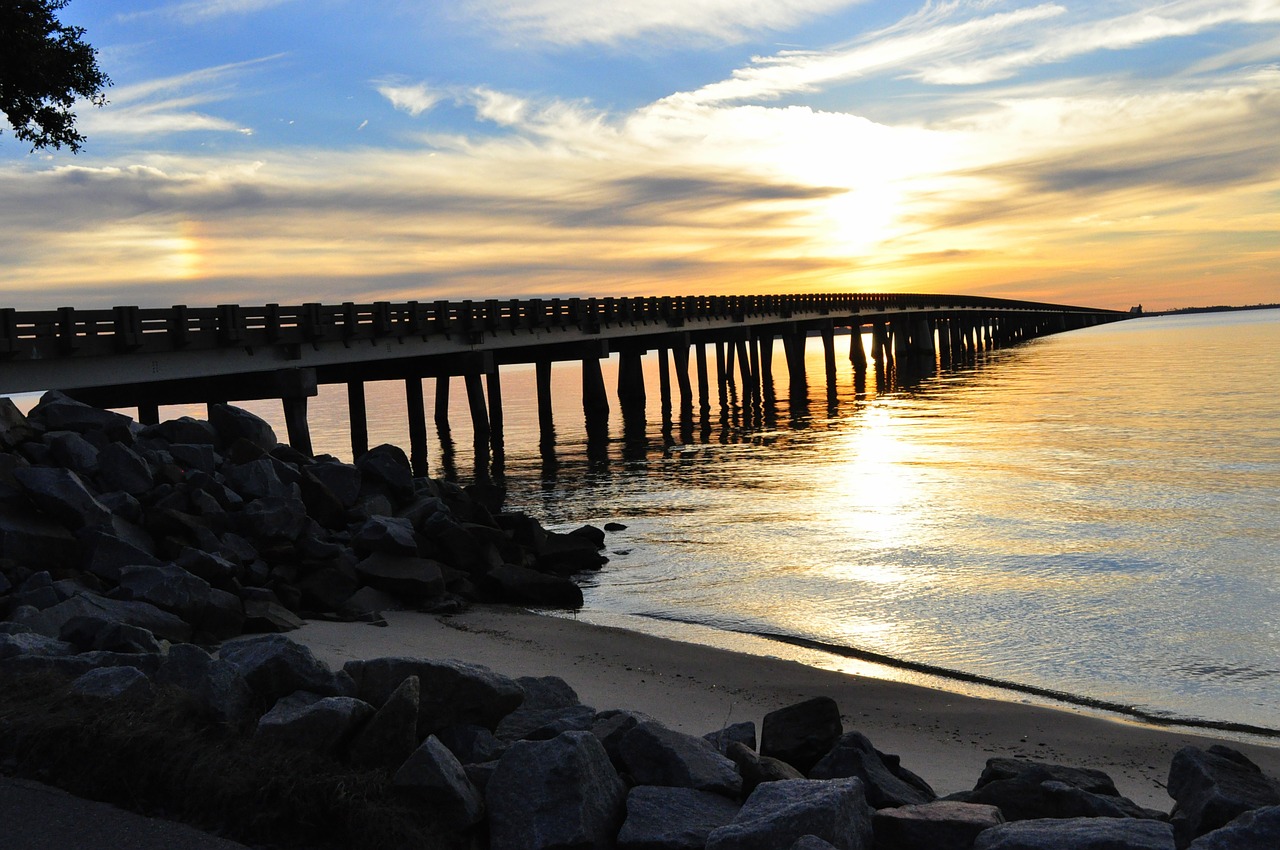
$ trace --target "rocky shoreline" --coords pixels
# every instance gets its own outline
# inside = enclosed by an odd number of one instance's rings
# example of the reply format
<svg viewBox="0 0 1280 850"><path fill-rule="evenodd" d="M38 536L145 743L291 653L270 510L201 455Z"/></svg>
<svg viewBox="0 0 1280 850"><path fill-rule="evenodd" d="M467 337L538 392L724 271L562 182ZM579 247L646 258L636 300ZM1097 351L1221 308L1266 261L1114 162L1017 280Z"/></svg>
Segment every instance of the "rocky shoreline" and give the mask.
<svg viewBox="0 0 1280 850"><path fill-rule="evenodd" d="M235 407L214 406L210 421L183 418L149 427L50 392L27 417L0 399L0 676L18 688L37 682L66 704L146 707L174 697L223 734L272 752L300 752L376 778L396 804L419 808L442 846L680 848L1187 848L1280 847L1280 786L1237 751L1221 746L1179 750L1169 769L1170 812L1147 810L1125 799L1100 771L1003 758L991 759L972 790L939 799L928 783L843 723L833 700L818 698L767 713L759 731L749 722L691 737L626 708L596 712L558 677L510 678L459 660L390 657L353 661L334 672L284 634L309 617L379 622L379 611L404 606L446 614L477 600L576 608L582 599L571 575L602 566L603 531L548 532L529 516L503 512L497 492L413 477L403 451L380 445L354 464L303 456L279 444L267 423ZM0 716L0 754L20 770L33 745L22 717Z"/></svg>

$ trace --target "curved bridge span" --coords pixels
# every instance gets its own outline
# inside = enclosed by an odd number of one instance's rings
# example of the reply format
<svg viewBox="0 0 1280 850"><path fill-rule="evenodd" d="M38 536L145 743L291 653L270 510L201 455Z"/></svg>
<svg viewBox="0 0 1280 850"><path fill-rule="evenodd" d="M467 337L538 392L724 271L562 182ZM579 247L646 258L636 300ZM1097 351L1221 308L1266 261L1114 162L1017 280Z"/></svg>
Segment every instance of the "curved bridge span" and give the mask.
<svg viewBox="0 0 1280 850"><path fill-rule="evenodd" d="M711 378L707 348L712 349L721 401L736 360L745 402L771 373L774 339L781 339L793 383L804 383L804 351L808 336L822 337L829 373L834 373L836 329L856 331L849 355L856 370L868 368L860 334L869 329L875 366L948 363L973 352L1049 334L1127 318L1127 312L970 296L918 294L824 294L382 302L365 303L149 308L126 306L106 310L0 311L0 394L59 389L87 403L114 408L137 407L140 422L156 422L160 405L281 398L291 446L311 454L306 402L321 384L347 384L354 455L367 451L364 382L404 379L408 398L411 454L418 468L426 468L426 431L422 378L436 378L436 417L447 407L448 377L464 377L478 445L502 453L500 367L520 363L537 364L540 418L550 432L550 363L581 360L587 430L608 419L609 401L599 361L615 353L620 358L617 399L625 416L643 410L645 394L641 357L653 351L661 357L664 402L670 395L669 375L674 371L682 409L694 404L689 361L692 350L702 407L707 408Z"/></svg>

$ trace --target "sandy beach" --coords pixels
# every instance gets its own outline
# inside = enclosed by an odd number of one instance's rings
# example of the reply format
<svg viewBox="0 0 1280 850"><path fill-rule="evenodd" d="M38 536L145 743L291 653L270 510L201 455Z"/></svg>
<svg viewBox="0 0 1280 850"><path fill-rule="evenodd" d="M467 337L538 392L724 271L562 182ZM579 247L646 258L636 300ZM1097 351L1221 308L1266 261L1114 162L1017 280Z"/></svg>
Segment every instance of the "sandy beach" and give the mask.
<svg viewBox="0 0 1280 850"><path fill-rule="evenodd" d="M814 668L792 661L739 653L509 608L479 606L449 618L411 612L387 612L387 626L313 621L290 635L336 668L351 659L401 655L457 659L482 664L509 676L559 675L577 690L582 702L597 709L626 708L642 711L679 730L698 735L734 722L760 720L770 711L818 695L830 696L841 706L845 729L862 731L881 751L900 754L904 766L928 780L940 795L971 788L991 756L1021 757L1104 770L1112 776L1122 794L1145 806L1166 810L1173 804L1163 788L1172 754L1185 745L1206 747L1223 739L1182 729L1166 729L1019 702L969 697L921 686ZM1227 740L1273 776L1280 776L1280 747Z"/></svg>

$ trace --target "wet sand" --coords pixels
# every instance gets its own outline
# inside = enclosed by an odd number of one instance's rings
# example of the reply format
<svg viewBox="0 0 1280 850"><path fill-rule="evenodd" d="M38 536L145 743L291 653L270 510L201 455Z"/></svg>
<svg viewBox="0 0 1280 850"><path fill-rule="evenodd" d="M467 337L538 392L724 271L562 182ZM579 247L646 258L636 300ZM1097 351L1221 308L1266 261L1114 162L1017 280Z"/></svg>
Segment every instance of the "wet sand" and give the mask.
<svg viewBox="0 0 1280 850"><path fill-rule="evenodd" d="M479 606L449 618L411 612L387 612L387 627L313 621L289 635L337 668L350 659L400 655L456 659L482 664L509 676L559 675L575 688L583 703L599 709L626 708L642 711L681 731L699 735L747 719L759 725L765 713L815 696L830 696L841 706L845 729L862 731L880 751L900 754L903 766L925 778L940 795L971 788L991 756L1020 757L1104 770L1113 777L1121 793L1142 805L1167 811L1173 804L1164 789L1171 757L1180 747L1224 742L1246 754L1272 776L1280 776L1280 745L1243 743L1181 728L1167 729L1095 716L1085 712L1026 704L1010 693L1009 701L969 697L921 686L814 668L792 661L740 653L510 608Z"/></svg>

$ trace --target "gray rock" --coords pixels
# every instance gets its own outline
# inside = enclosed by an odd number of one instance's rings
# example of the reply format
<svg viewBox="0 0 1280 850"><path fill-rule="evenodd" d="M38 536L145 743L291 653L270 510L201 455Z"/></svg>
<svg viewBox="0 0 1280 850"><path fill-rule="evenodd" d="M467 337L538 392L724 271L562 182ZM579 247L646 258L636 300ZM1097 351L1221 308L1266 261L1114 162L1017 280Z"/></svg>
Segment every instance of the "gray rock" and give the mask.
<svg viewBox="0 0 1280 850"><path fill-rule="evenodd" d="M1100 818L1076 818L1072 819L1037 819L1006 823L992 827L979 834L973 846L975 850L1174 850L1175 846L1172 826L1152 820Z"/></svg>
<svg viewBox="0 0 1280 850"><path fill-rule="evenodd" d="M184 443L174 443L169 446L169 450L174 462L183 468L198 470L207 474L213 474L223 459L215 450L212 443L215 438L211 428L208 436L211 443L206 444Z"/></svg>
<svg viewBox="0 0 1280 850"><path fill-rule="evenodd" d="M147 462L135 451L121 443L110 443L97 454L97 480L103 491L120 491L136 496L149 492L155 484L154 476Z"/></svg>
<svg viewBox="0 0 1280 850"><path fill-rule="evenodd" d="M483 727L472 724L456 724L437 731L437 738L465 765L496 762L506 750L508 745L496 737L493 732Z"/></svg>
<svg viewBox="0 0 1280 850"><path fill-rule="evenodd" d="M10 558L20 563L36 565L54 563L71 564L78 563L80 552L76 538L65 528L46 515L31 508L0 504L0 557Z"/></svg>
<svg viewBox="0 0 1280 850"><path fill-rule="evenodd" d="M298 690L308 691L324 696L353 696L357 694L350 677L342 673L335 674L306 647L278 634L270 634L236 639L226 642L219 650L218 657L230 664L242 675L255 694L270 704Z"/></svg>
<svg viewBox="0 0 1280 850"><path fill-rule="evenodd" d="M435 736L429 736L417 747L394 775L393 785L439 807L440 813L456 826L470 826L480 822L484 813L484 800L457 759Z"/></svg>
<svg viewBox="0 0 1280 850"><path fill-rule="evenodd" d="M227 485L246 501L251 501L264 498L291 498L297 495L293 486L285 482L277 472L277 462L267 456L242 464L229 464L223 467Z"/></svg>
<svg viewBox="0 0 1280 850"><path fill-rule="evenodd" d="M243 610L243 619L242 628L245 633L274 634L295 630L302 627L304 621L274 598L250 597L242 600Z"/></svg>
<svg viewBox="0 0 1280 850"><path fill-rule="evenodd" d="M515 679L525 695L519 710L535 710L576 707L581 704L577 693L562 677L551 675L538 677L522 676Z"/></svg>
<svg viewBox="0 0 1280 850"><path fill-rule="evenodd" d="M237 566L229 560L221 555L187 546L182 549L174 562L178 567L210 584L222 584L235 577L238 572Z"/></svg>
<svg viewBox="0 0 1280 850"><path fill-rule="evenodd" d="M349 760L357 766L393 769L404 763L419 745L417 731L420 695L420 685L417 676L409 676L396 689L352 741L349 752Z"/></svg>
<svg viewBox="0 0 1280 850"><path fill-rule="evenodd" d="M788 850L835 850L834 845L825 840L813 835L805 835L797 839Z"/></svg>
<svg viewBox="0 0 1280 850"><path fill-rule="evenodd" d="M761 731L760 754L779 759L806 773L834 747L843 732L838 705L830 697L817 697L765 714Z"/></svg>
<svg viewBox="0 0 1280 850"><path fill-rule="evenodd" d="M138 700L150 698L152 691L151 683L145 673L133 666L113 666L93 668L82 674L71 683L70 692L78 696L108 700Z"/></svg>
<svg viewBox="0 0 1280 850"><path fill-rule="evenodd" d="M980 788L992 782L1016 778L1025 775L1034 775L1035 781L1056 780L1090 793L1119 797L1119 792L1110 776L1101 770L1072 767L1049 763L1003 757L993 757L988 760L975 788Z"/></svg>
<svg viewBox="0 0 1280 850"><path fill-rule="evenodd" d="M1001 758L990 760L974 790L950 795L947 800L998 806L1007 821L1053 818L1102 817L1163 818L1163 813L1147 810L1118 794L1110 777L1101 771L1028 761Z"/></svg>
<svg viewBox="0 0 1280 850"><path fill-rule="evenodd" d="M98 528L111 524L111 514L85 486L79 476L69 470L49 467L20 467L13 471L14 478L37 507L56 521L73 530L87 527Z"/></svg>
<svg viewBox="0 0 1280 850"><path fill-rule="evenodd" d="M385 496L395 505L413 498L414 493L413 479L409 461L403 450L390 444L383 444L373 448L357 459L355 464L361 475L362 493L374 493Z"/></svg>
<svg viewBox="0 0 1280 850"><path fill-rule="evenodd" d="M243 601L233 594L213 587L208 594L208 604L198 622L194 624L196 634L203 640L214 643L220 642L241 635L245 630L246 616Z"/></svg>
<svg viewBox="0 0 1280 850"><path fill-rule="evenodd" d="M503 564L490 570L486 575L487 582L494 588L503 601L541 606L576 609L583 606L583 598L581 590L574 582L561 576L544 574L522 566L510 564Z"/></svg>
<svg viewBox="0 0 1280 850"><path fill-rule="evenodd" d="M356 564L355 569L359 577L370 586L398 597L417 602L438 598L446 591L440 564L436 561L409 555L374 552Z"/></svg>
<svg viewBox="0 0 1280 850"><path fill-rule="evenodd" d="M876 750L865 736L858 732L853 731L843 734L834 747L809 772L810 777L816 779L831 779L855 776L863 781L868 803L877 809L926 803L936 799L936 794L922 779L901 768L897 756L883 754Z"/></svg>
<svg viewBox="0 0 1280 850"><path fill-rule="evenodd" d="M651 720L638 724L623 736L618 748L625 769L639 785L685 787L736 797L742 789L742 779L734 763L714 750L709 743L700 738L675 731Z"/></svg>
<svg viewBox="0 0 1280 850"><path fill-rule="evenodd" d="M737 804L717 794L685 788L646 786L631 788L626 800L626 818L618 837L618 850L702 850L711 831L731 823L740 808Z"/></svg>
<svg viewBox="0 0 1280 850"><path fill-rule="evenodd" d="M487 784L485 795L489 811L491 850L549 850L553 848L612 848L624 815L625 788L610 763L602 744L589 732L569 732L552 740L533 742L523 741L513 744L502 757Z"/></svg>
<svg viewBox="0 0 1280 850"><path fill-rule="evenodd" d="M765 756L760 756L742 743L732 741L724 754L736 765L743 779L743 793L749 795L760 783L805 778L798 770L781 760Z"/></svg>
<svg viewBox="0 0 1280 850"><path fill-rule="evenodd" d="M230 663L214 657L198 646L182 643L171 646L155 677L156 686L176 688L186 692L194 701L203 715L218 722L235 725L250 719L253 713L254 694L245 679Z"/></svg>
<svg viewBox="0 0 1280 850"><path fill-rule="evenodd" d="M160 653L161 646L152 633L145 629L97 616L74 616L60 628L60 638L82 651L102 650L116 652L149 653Z"/></svg>
<svg viewBox="0 0 1280 850"><path fill-rule="evenodd" d="M1208 833L1193 841L1187 850L1274 850L1280 846L1280 805L1245 812L1225 826Z"/></svg>
<svg viewBox="0 0 1280 850"><path fill-rule="evenodd" d="M121 568L117 594L126 600L146 602L173 613L190 623L198 622L209 605L210 585L205 581L177 566L169 564L160 566L127 566Z"/></svg>
<svg viewBox="0 0 1280 850"><path fill-rule="evenodd" d="M0 397L0 449L10 451L19 445L37 437L38 431L21 412L9 397Z"/></svg>
<svg viewBox="0 0 1280 850"><path fill-rule="evenodd" d="M360 471L356 466L335 461L321 461L307 467L307 472L327 488L338 501L344 509L351 508L356 502L360 493L362 476Z"/></svg>
<svg viewBox="0 0 1280 850"><path fill-rule="evenodd" d="M603 744L612 761L619 769L623 769L623 761L620 750L620 742L626 734L642 722L652 721L655 719L643 713L621 709L612 709L598 713L592 727L592 732Z"/></svg>
<svg viewBox="0 0 1280 850"><path fill-rule="evenodd" d="M294 541L301 535L307 525L308 518L305 505L300 499L292 497L267 497L248 502L239 515L240 531L251 539L264 539L270 541Z"/></svg>
<svg viewBox="0 0 1280 850"><path fill-rule="evenodd" d="M75 654L78 650L72 643L45 635L31 632L12 634L0 634L0 659L6 659L18 656L32 656L55 657Z"/></svg>
<svg viewBox="0 0 1280 850"><path fill-rule="evenodd" d="M59 636L64 625L76 616L92 616L114 621L145 629L157 637L176 642L183 642L189 639L192 633L191 625L173 614L162 610L146 602L115 600L88 592L83 592L50 608L22 618L23 622L37 632L53 637Z"/></svg>
<svg viewBox="0 0 1280 850"><path fill-rule="evenodd" d="M580 571L598 570L605 561L594 542L578 535L547 531L536 551L538 569L562 575L569 575Z"/></svg>
<svg viewBox="0 0 1280 850"><path fill-rule="evenodd" d="M547 740L567 731L591 731L594 725L596 713L593 708L582 705L526 710L523 706L502 720L495 731L497 737L504 741L527 740Z"/></svg>
<svg viewBox="0 0 1280 850"><path fill-rule="evenodd" d="M932 850L970 850L980 832L1004 822L999 809L993 806L943 801L937 801L924 804L882 809L875 812L873 822L877 850L916 850L923 847Z"/></svg>
<svg viewBox="0 0 1280 850"><path fill-rule="evenodd" d="M303 470L298 482L301 497L307 509L308 515L321 526L332 529L345 529L347 521L347 507L328 485L308 468Z"/></svg>
<svg viewBox="0 0 1280 850"><path fill-rule="evenodd" d="M72 470L83 478L89 478L97 472L99 464L99 449L78 433L73 431L47 432L43 438L54 460L63 467Z"/></svg>
<svg viewBox="0 0 1280 850"><path fill-rule="evenodd" d="M59 391L49 391L42 396L39 402L29 415L28 419L42 424L47 431L68 430L84 434L95 431L101 432L111 440L132 444L135 438L134 430L141 430L129 417L114 412L93 407L74 400Z"/></svg>
<svg viewBox="0 0 1280 850"><path fill-rule="evenodd" d="M781 847L789 847L802 836L812 835L828 842L839 850L871 850L873 843L870 808L866 804L860 779L852 778L831 780L788 780L761 784L748 798L732 823L713 831L708 838L706 850L774 850Z"/></svg>
<svg viewBox="0 0 1280 850"><path fill-rule="evenodd" d="M721 753L727 755L729 746L733 743L740 743L748 749L754 751L757 746L756 724L752 721L742 721L705 734L703 738L712 744Z"/></svg>
<svg viewBox="0 0 1280 850"><path fill-rule="evenodd" d="M382 516L373 516L366 520L353 537L352 543L357 549L368 552L376 552L394 555L417 555L418 545L412 523L407 519Z"/></svg>
<svg viewBox="0 0 1280 850"><path fill-rule="evenodd" d="M217 433L219 446L229 446L239 439L244 439L266 452L272 450L279 442L271 426L259 417L241 408L225 404L214 404L209 407L209 423Z"/></svg>
<svg viewBox="0 0 1280 850"><path fill-rule="evenodd" d="M152 553L117 535L112 528L85 529L78 535L87 553L82 565L85 570L112 583L119 581L121 567L136 565L149 566L160 566L163 562Z"/></svg>
<svg viewBox="0 0 1280 850"><path fill-rule="evenodd" d="M418 676L420 684L419 734L424 736L445 727L461 723L474 723L493 730L501 719L518 707L523 699L523 691L513 679L496 673L484 666L457 661L396 657L355 660L344 665L344 671L355 681L360 697L376 706L382 705L396 688L409 676Z"/></svg>
<svg viewBox="0 0 1280 850"><path fill-rule="evenodd" d="M1188 746L1176 753L1172 761L1167 786L1169 794L1175 801L1173 821L1181 844L1224 826L1246 811L1280 804L1280 792L1275 781L1263 774L1259 767L1238 751L1221 745L1215 745L1206 750Z"/></svg>
<svg viewBox="0 0 1280 850"><path fill-rule="evenodd" d="M279 699L271 709L259 719L255 735L257 739L270 744L310 750L323 754L334 754L351 736L357 727L375 713L373 707L353 697L331 696L325 697L307 691L299 691Z"/></svg>

